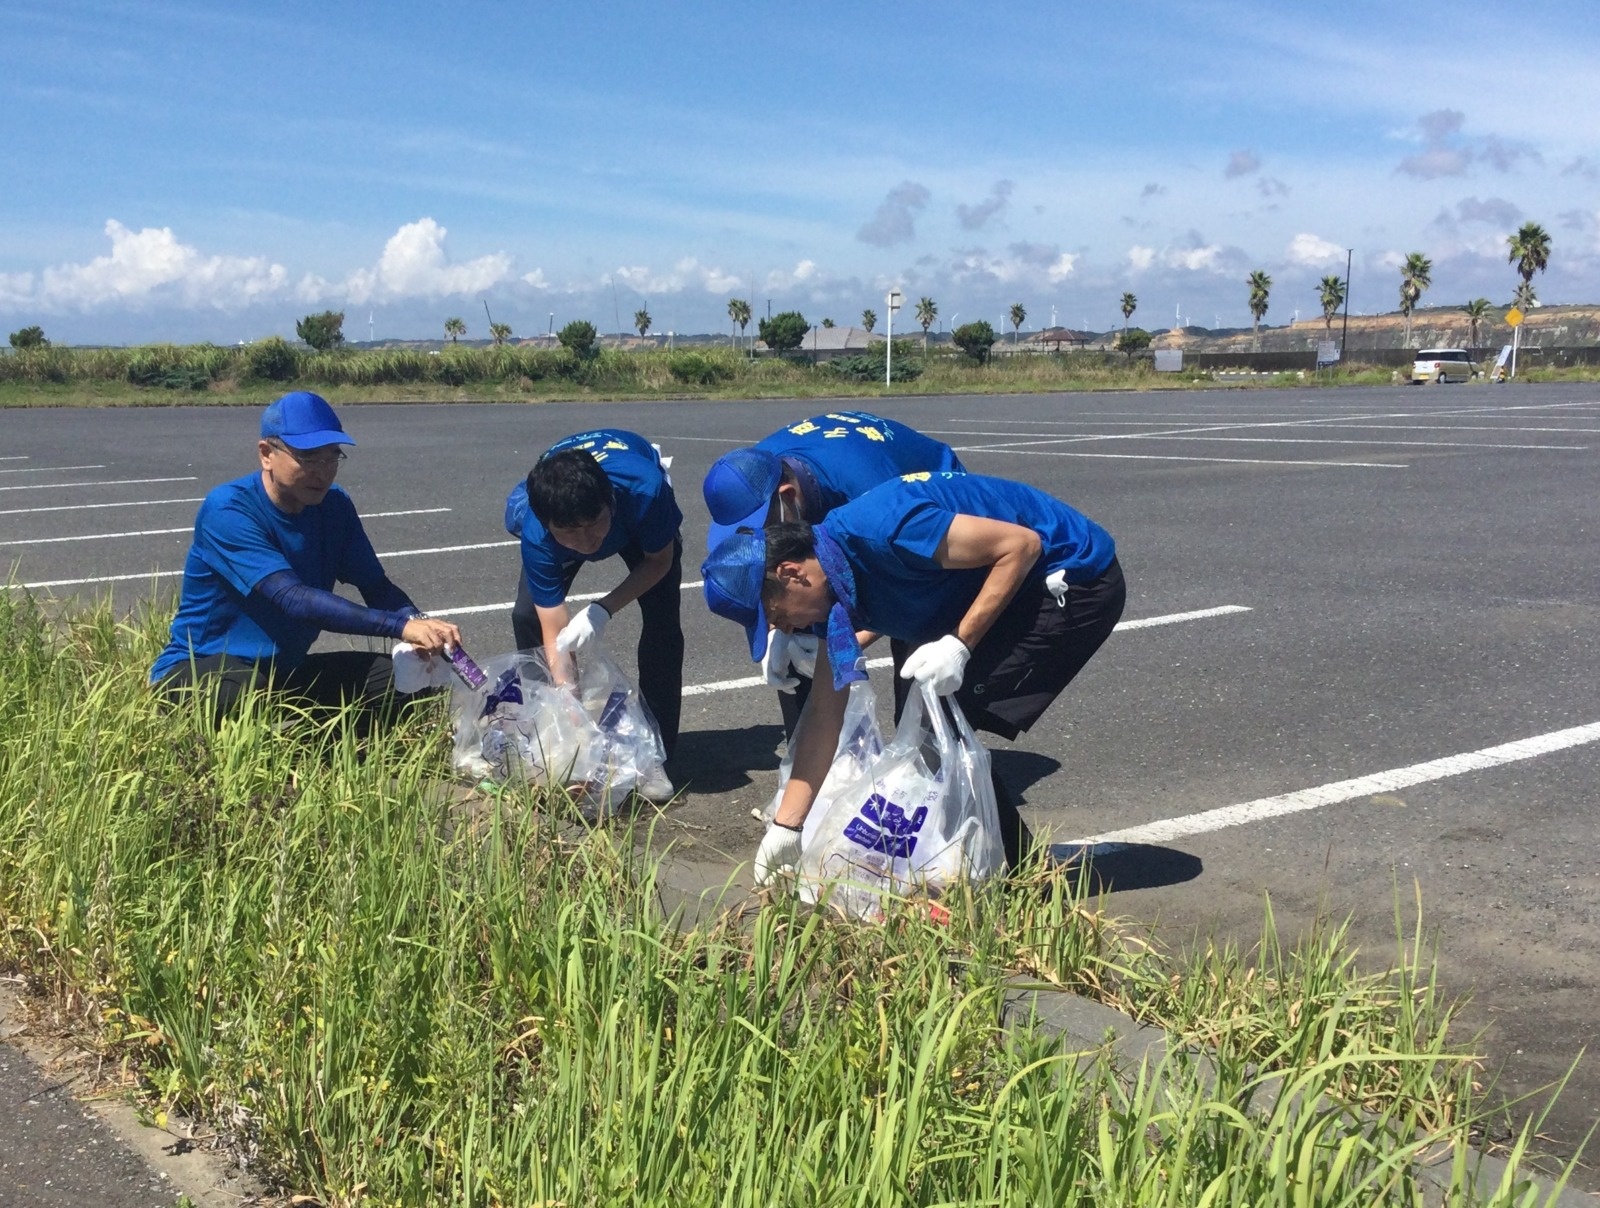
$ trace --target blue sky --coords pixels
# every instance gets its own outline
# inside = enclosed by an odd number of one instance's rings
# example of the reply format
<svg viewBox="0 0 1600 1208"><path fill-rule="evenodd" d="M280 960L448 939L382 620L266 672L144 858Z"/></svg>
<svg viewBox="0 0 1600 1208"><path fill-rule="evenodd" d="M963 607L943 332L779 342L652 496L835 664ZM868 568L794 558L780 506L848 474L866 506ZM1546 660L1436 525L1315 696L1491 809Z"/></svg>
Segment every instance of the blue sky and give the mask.
<svg viewBox="0 0 1600 1208"><path fill-rule="evenodd" d="M1549 272L1534 282L1543 302L1600 301L1600 38L1589 3L1160 3L1017 5L588 5L279 3L0 1L0 95L7 117L0 190L0 326L40 323L57 342L233 341L292 331L309 310L344 309L350 337L435 337L452 314L485 336L484 302L520 336L585 317L610 332L645 305L660 331L726 331L729 297L851 324L892 286L936 299L945 326L1026 306L1026 325L1119 326L1122 291L1138 295L1138 324L1248 325L1246 274L1260 268L1274 277L1268 323L1316 311L1316 283L1353 253L1352 310L1393 310L1404 254L1421 250L1435 265L1425 305L1511 295L1504 238L1523 221L1539 221L1554 240Z"/></svg>

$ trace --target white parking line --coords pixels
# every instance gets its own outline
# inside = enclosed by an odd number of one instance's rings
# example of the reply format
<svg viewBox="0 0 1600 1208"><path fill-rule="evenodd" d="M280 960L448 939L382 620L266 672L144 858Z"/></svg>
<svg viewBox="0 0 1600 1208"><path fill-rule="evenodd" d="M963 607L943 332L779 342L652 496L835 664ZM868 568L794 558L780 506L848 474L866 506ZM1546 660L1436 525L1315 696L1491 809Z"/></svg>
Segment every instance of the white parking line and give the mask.
<svg viewBox="0 0 1600 1208"><path fill-rule="evenodd" d="M1237 464L1282 465L1289 466L1393 469L1408 469L1408 463L1375 463L1298 459L1233 458L1216 456L1193 456L1088 452L1002 448L992 448L988 446L955 446L955 452L993 451L1000 454L1133 460L1150 460Z"/></svg>
<svg viewBox="0 0 1600 1208"><path fill-rule="evenodd" d="M95 465L57 466L14 468L0 469L0 474L62 472L106 469L106 465L99 464Z"/></svg>
<svg viewBox="0 0 1600 1208"><path fill-rule="evenodd" d="M1113 632L1155 627L1251 611L1247 606L1228 605L1207 609L1119 622ZM683 689L683 696L702 695L766 685L764 676L753 676L688 686ZM892 657L880 657L866 661L868 670L892 666Z"/></svg>
<svg viewBox="0 0 1600 1208"><path fill-rule="evenodd" d="M499 603L471 606L440 608L432 610L431 615L446 619L462 616L507 611L514 607L514 601L507 601ZM592 593L567 596L568 601L577 602L584 602L602 599L607 593ZM703 581L698 581L680 583L680 590L689 590L703 587Z"/></svg>
<svg viewBox="0 0 1600 1208"><path fill-rule="evenodd" d="M94 503L0 510L0 516L96 509L118 508L172 504L190 504L202 502L204 497L192 497L188 498Z"/></svg>
<svg viewBox="0 0 1600 1208"><path fill-rule="evenodd" d="M1160 843L1309 810L1533 758L1600 740L1600 723L1591 723L1505 744L1267 798L1095 835L1072 842L1069 846L1114 843Z"/></svg>
<svg viewBox="0 0 1600 1208"><path fill-rule="evenodd" d="M510 539L490 542L401 550L378 554L379 559L389 559L413 556L471 551L519 545L521 539Z"/></svg>
<svg viewBox="0 0 1600 1208"><path fill-rule="evenodd" d="M103 539L131 538L192 532L193 525L172 528L78 535L74 536L5 540L0 540L0 546L13 546L64 543Z"/></svg>
<svg viewBox="0 0 1600 1208"><path fill-rule="evenodd" d="M145 478L122 480L105 480L76 483L33 484L13 486L0 486L0 491L12 491L54 489L75 489L104 486L197 481L197 476Z"/></svg>

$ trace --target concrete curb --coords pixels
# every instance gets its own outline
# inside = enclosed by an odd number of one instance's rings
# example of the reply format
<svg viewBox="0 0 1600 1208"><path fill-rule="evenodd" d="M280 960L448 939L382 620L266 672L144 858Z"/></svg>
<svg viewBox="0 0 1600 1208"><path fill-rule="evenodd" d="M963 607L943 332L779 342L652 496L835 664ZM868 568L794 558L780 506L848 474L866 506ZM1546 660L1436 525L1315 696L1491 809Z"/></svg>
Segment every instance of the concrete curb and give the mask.
<svg viewBox="0 0 1600 1208"><path fill-rule="evenodd" d="M1033 978L1017 977L1004 995L1001 1010L1002 1027L1018 1030L1030 1028L1058 1036L1064 1049L1086 1052L1089 1062L1108 1049L1118 1071L1132 1072L1144 1065L1155 1069L1174 1051L1171 1036L1164 1029L1140 1022L1125 1013L1055 986L1043 985ZM659 855L658 896L667 915L680 911L679 922L687 925L739 905L739 888L730 884L728 866L674 859L669 851ZM1450 1203L1451 1155L1446 1150L1421 1168L1426 1204L1444 1206ZM1551 1180L1534 1178L1523 1172L1516 1185L1520 1192L1535 1191L1538 1204L1563 1208L1595 1203L1595 1197L1567 1188L1556 1196ZM1486 1199L1501 1185L1508 1163L1479 1149L1468 1173L1477 1192ZM1216 1068L1203 1050L1189 1049L1189 1053L1208 1072ZM1270 1088L1258 1094L1257 1105L1271 1105L1277 1096Z"/></svg>

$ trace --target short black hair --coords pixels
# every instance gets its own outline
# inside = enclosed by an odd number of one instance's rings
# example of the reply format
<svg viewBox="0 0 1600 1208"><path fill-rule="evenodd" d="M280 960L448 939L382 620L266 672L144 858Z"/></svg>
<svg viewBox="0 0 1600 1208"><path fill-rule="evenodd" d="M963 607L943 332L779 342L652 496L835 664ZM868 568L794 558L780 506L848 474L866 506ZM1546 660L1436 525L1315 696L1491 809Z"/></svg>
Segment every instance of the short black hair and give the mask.
<svg viewBox="0 0 1600 1208"><path fill-rule="evenodd" d="M567 449L545 454L537 461L529 473L526 482L529 505L534 515L544 527L578 528L596 519L604 509L614 508L615 495L613 485L599 463L589 452L578 449Z"/></svg>
<svg viewBox="0 0 1600 1208"><path fill-rule="evenodd" d="M776 569L780 563L802 561L815 555L815 539L812 525L803 521L795 522L785 522L768 526L763 530L766 541L765 576L763 587L764 599L769 591L776 591L775 578Z"/></svg>

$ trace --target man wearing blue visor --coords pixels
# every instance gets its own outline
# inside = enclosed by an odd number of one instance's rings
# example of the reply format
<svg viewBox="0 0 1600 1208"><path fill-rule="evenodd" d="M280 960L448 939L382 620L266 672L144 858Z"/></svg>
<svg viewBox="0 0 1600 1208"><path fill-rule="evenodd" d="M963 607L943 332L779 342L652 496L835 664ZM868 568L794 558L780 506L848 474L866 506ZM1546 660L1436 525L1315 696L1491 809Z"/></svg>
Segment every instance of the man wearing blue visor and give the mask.
<svg viewBox="0 0 1600 1208"><path fill-rule="evenodd" d="M737 449L712 464L702 487L712 521L707 552L740 527L758 529L784 520L820 523L834 509L885 482L913 472L961 472L964 468L952 448L900 422L853 409L819 415L791 424L748 448ZM767 682L779 690L786 732L792 735L809 689L817 641L810 636L773 632L758 657ZM901 642L892 642L895 665L899 668L908 652Z"/></svg>
<svg viewBox="0 0 1600 1208"><path fill-rule="evenodd" d="M833 759L850 682L866 677L856 633L865 629L913 644L900 676L954 697L973 726L1011 739L1030 728L1113 631L1125 605L1125 583L1110 533L1066 504L1028 485L973 474L913 474L879 486L813 524L787 522L733 533L714 550L703 566L706 597L714 612L745 625L754 659L763 655L769 626L785 633L825 622L827 639L818 653L816 679L794 734L792 775L755 859L758 885L799 860L801 828ZM1025 854L1030 837L1002 781L994 779L1007 861L1016 868Z"/></svg>
<svg viewBox="0 0 1600 1208"><path fill-rule="evenodd" d="M448 621L423 617L408 595L386 577L349 496L333 482L350 440L332 407L318 395L297 390L278 399L263 412L257 449L260 469L210 491L198 512L170 641L151 669L150 680L167 696L198 688L211 693L218 720L234 710L245 690L271 686L301 702L332 709L348 702L361 706L362 725L391 712L396 701L390 654L355 650L308 652L322 631L404 640L431 656L461 641L458 628ZM333 593L336 581L357 587L365 607Z"/></svg>

